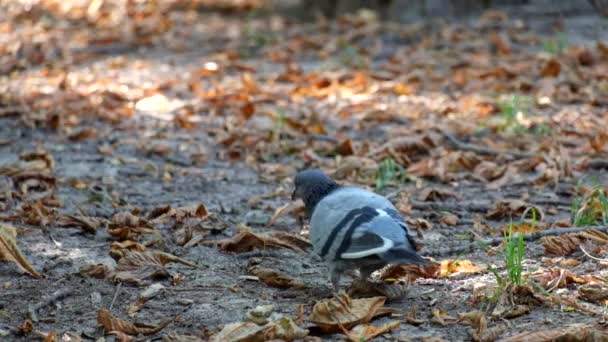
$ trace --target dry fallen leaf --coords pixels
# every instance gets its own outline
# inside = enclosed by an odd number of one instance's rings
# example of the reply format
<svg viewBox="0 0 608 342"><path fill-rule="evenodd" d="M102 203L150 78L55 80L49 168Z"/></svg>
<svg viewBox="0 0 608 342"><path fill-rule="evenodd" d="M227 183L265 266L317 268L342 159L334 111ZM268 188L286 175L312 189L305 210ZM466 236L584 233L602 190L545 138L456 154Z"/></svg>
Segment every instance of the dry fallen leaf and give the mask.
<svg viewBox="0 0 608 342"><path fill-rule="evenodd" d="M374 317L383 306L386 298L384 297L377 297L358 299L352 299L342 291L335 298L318 302L316 303L308 320L321 328L324 332L329 333L341 331L341 327L348 329L356 325L367 323Z"/></svg>
<svg viewBox="0 0 608 342"><path fill-rule="evenodd" d="M446 259L441 261L440 265L440 270L439 274L443 277L447 277L452 275L456 273L477 273L483 271L487 269L487 267L480 265L478 265L469 260L450 259Z"/></svg>
<svg viewBox="0 0 608 342"><path fill-rule="evenodd" d="M300 288L305 287L301 280L292 277L286 274L272 269L255 266L248 268L249 273L259 278L260 281L268 285L273 287L284 288Z"/></svg>
<svg viewBox="0 0 608 342"><path fill-rule="evenodd" d="M608 241L608 235L597 230L591 229L580 232L555 236L548 236L541 238L545 253L557 255L568 255L579 250L579 246L588 241L592 241L601 244L606 244Z"/></svg>
<svg viewBox="0 0 608 342"><path fill-rule="evenodd" d="M532 342L555 341L573 342L594 341L604 341L608 340L608 334L603 327L590 325L581 323L568 325L562 328L547 330L528 331L520 333L499 340L496 342L517 342L521 341Z"/></svg>
<svg viewBox="0 0 608 342"><path fill-rule="evenodd" d="M201 337L192 335L187 335L179 334L175 332L170 332L172 333L164 334L162 337L162 342L203 342L206 340Z"/></svg>
<svg viewBox="0 0 608 342"><path fill-rule="evenodd" d="M31 265L23 255L17 245L16 242L17 233L15 228L7 224L0 223L0 261L6 261L15 262L21 268L26 271L35 278L42 278L42 275L35 271Z"/></svg>
<svg viewBox="0 0 608 342"><path fill-rule="evenodd" d="M559 75L561 70L561 66L560 62L553 58L548 60L547 60L542 67L541 71L540 72L541 76L546 77L555 77Z"/></svg>
<svg viewBox="0 0 608 342"><path fill-rule="evenodd" d="M544 212L540 207L529 204L522 200L518 199L505 199L497 201L493 209L486 214L486 218L490 219L511 218L520 218L526 212L526 219L531 217L533 209L535 212L537 222L538 221L543 221L544 217Z"/></svg>
<svg viewBox="0 0 608 342"><path fill-rule="evenodd" d="M100 218L86 216L82 215L62 215L56 220L56 224L63 226L73 226L80 227L84 232L94 234L97 232L97 228L99 228L103 222Z"/></svg>
<svg viewBox="0 0 608 342"><path fill-rule="evenodd" d="M351 329L350 331L344 330L344 334L345 333L351 342L357 342L368 341L382 334L386 333L400 325L400 321L393 321L387 323L380 326L376 326L371 324L360 324Z"/></svg>
<svg viewBox="0 0 608 342"><path fill-rule="evenodd" d="M441 264L432 262L424 265L418 264L397 264L391 265L385 269L380 277L382 280L392 281L400 279L407 279L408 281L412 281L418 278L435 278L439 276L441 268Z"/></svg>
<svg viewBox="0 0 608 342"><path fill-rule="evenodd" d="M102 326L106 332L111 332L115 331L129 335L133 335L135 336L140 334L145 335L150 335L158 332L175 320L178 316L167 320L155 326L142 323L126 321L115 317L105 308L101 308L98 313L97 318L98 324Z"/></svg>
<svg viewBox="0 0 608 342"><path fill-rule="evenodd" d="M294 250L303 253L307 253L302 247L306 240L285 233L279 234L260 234L246 231L238 234L231 238L222 240L208 241L207 244L216 244L223 250L229 252L238 252L236 253L248 252L257 249L285 248ZM298 243L294 243L293 241L298 241ZM288 235L290 239L287 238Z"/></svg>
<svg viewBox="0 0 608 342"><path fill-rule="evenodd" d="M602 305L606 305L608 298L608 288L605 284L595 283L587 283L578 287L577 290L581 297L589 301L593 302L597 302Z"/></svg>
<svg viewBox="0 0 608 342"><path fill-rule="evenodd" d="M113 271L113 268L111 266L103 264L90 264L92 265L87 265L80 268L79 272L81 275L85 275L94 278L103 279L110 275Z"/></svg>
<svg viewBox="0 0 608 342"><path fill-rule="evenodd" d="M196 268L196 265L186 260L177 257L168 253L160 252L130 252L119 260L114 272L109 276L113 281L120 282L125 282L137 285L141 285L144 280L161 278L165 278L174 275L164 267L167 263L174 262L183 264L190 267Z"/></svg>
<svg viewBox="0 0 608 342"><path fill-rule="evenodd" d="M439 324L443 326L454 323L458 320L457 319L453 317L449 316L445 310L440 308L436 308L431 310L432 316L431 322L434 322Z"/></svg>
<svg viewBox="0 0 608 342"><path fill-rule="evenodd" d="M231 341L236 342L261 342L269 340L267 337L274 328L273 326L260 326L251 322L241 322L235 323L226 324L220 332L212 337L211 342L218 342Z"/></svg>

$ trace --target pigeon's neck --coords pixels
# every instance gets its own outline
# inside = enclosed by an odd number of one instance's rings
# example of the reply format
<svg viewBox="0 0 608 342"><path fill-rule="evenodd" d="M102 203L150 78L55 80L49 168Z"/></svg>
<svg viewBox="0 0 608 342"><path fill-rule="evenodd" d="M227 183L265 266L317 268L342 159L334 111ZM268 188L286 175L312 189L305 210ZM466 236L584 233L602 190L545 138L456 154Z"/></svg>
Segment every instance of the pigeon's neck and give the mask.
<svg viewBox="0 0 608 342"><path fill-rule="evenodd" d="M326 196L340 187L340 185L334 182L330 182L332 183L327 183L314 189L306 194L303 199L305 205L305 209L306 215L309 219L311 217L317 204Z"/></svg>

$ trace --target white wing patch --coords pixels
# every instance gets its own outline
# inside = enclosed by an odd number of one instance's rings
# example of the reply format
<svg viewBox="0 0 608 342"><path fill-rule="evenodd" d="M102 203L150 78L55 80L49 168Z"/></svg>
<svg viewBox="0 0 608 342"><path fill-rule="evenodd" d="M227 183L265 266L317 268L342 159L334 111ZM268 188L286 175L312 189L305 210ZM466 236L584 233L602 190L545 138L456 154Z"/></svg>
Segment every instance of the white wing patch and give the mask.
<svg viewBox="0 0 608 342"><path fill-rule="evenodd" d="M387 216L391 217L390 216L386 211L380 209L376 209L376 210L379 214L381 216Z"/></svg>
<svg viewBox="0 0 608 342"><path fill-rule="evenodd" d="M383 245L375 248L370 249L357 252L347 253L343 253L339 256L344 259L356 259L361 258L372 255L385 252L392 248L394 246L394 242L388 239L381 237L383 241Z"/></svg>

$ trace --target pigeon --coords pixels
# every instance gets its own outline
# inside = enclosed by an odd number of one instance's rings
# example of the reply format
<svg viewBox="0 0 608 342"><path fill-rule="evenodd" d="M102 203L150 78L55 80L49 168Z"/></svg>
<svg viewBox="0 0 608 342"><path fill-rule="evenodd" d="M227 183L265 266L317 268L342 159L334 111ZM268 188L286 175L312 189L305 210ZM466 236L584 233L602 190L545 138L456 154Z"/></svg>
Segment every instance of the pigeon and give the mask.
<svg viewBox="0 0 608 342"><path fill-rule="evenodd" d="M414 242L403 219L391 202L383 196L359 187L341 185L316 168L298 172L294 181L295 189L292 196L293 200L302 199L305 205L305 215L310 221L310 238L314 253L321 257L329 266L331 283L338 293L340 278L344 271L359 269L359 281L365 281L375 271L389 264L410 263L423 264L428 262L417 254Z"/></svg>

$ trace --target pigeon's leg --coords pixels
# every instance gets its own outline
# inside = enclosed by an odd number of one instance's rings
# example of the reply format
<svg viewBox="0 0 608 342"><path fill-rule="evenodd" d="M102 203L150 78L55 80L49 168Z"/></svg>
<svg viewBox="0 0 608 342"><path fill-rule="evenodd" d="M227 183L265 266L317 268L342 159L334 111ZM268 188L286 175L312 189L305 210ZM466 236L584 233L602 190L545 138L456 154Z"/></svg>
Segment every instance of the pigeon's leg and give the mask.
<svg viewBox="0 0 608 342"><path fill-rule="evenodd" d="M339 283L341 276L341 270L340 270L334 265L330 265L330 280L333 286L335 292L338 293L339 291Z"/></svg>

